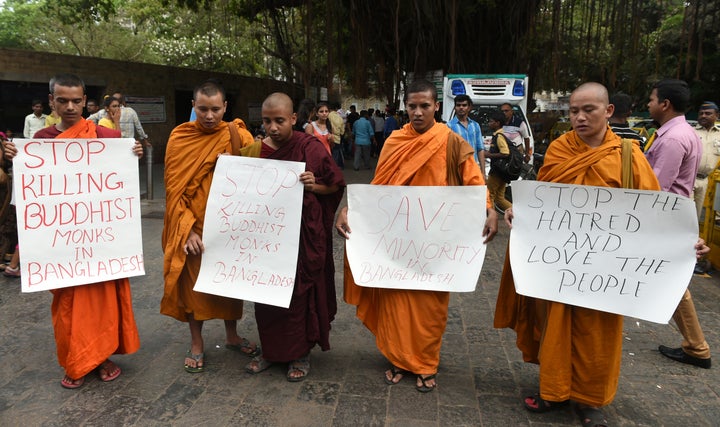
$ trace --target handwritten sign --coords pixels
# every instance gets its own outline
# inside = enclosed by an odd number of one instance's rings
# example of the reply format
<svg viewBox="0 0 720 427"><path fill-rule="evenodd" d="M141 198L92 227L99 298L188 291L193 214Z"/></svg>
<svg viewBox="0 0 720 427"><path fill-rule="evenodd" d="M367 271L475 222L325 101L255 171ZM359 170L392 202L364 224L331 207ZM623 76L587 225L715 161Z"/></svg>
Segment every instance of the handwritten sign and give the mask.
<svg viewBox="0 0 720 427"><path fill-rule="evenodd" d="M135 276L144 274L141 222L138 161L132 150L134 139L15 139L18 153L13 162L14 178L13 184L16 203L20 252L22 292L47 290Z"/></svg>
<svg viewBox="0 0 720 427"><path fill-rule="evenodd" d="M482 234L486 217L486 186L435 187L386 186L354 184L348 186L348 220L352 233L346 244L347 256L356 283L361 286L383 288L470 292L474 290L481 270L486 248Z"/></svg>
<svg viewBox="0 0 720 427"><path fill-rule="evenodd" d="M510 258L518 294L630 316L658 323L667 323L689 283L695 265L694 246L698 238L698 225L694 203L691 199L664 192L581 186L521 180L512 184L514 221L510 237Z"/></svg>
<svg viewBox="0 0 720 427"><path fill-rule="evenodd" d="M205 249L202 259L200 272L194 290L212 294L288 308L291 300L295 279L299 246L300 223L302 208L303 186L298 177L305 169L305 163L232 156L221 156L217 162L206 210L203 232L203 242Z"/></svg>

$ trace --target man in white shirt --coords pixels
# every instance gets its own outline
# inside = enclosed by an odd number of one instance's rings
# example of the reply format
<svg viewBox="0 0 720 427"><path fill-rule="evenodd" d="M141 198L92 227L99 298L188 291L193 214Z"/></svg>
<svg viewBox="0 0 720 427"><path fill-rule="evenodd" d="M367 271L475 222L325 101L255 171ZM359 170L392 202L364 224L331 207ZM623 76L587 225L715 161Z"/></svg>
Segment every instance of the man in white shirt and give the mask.
<svg viewBox="0 0 720 427"><path fill-rule="evenodd" d="M515 115L513 106L509 103L505 103L500 106L501 113L502 111L508 121L503 126L503 133L524 155L525 164L529 162L532 154L532 148L530 145L529 131L526 124L520 117Z"/></svg>
<svg viewBox="0 0 720 427"><path fill-rule="evenodd" d="M24 126L23 134L24 138L32 138L36 132L45 127L45 121L47 116L43 112L43 105L41 100L37 99L32 101L32 107L33 113L28 115L25 119Z"/></svg>
<svg viewBox="0 0 720 427"><path fill-rule="evenodd" d="M120 100L121 107L120 126L120 130L123 138L134 138L139 141L145 146L150 145L147 135L142 127L137 114L133 108L126 106L126 100L122 93L116 92L111 96ZM98 111L87 118L97 124L99 120L106 116L105 108Z"/></svg>

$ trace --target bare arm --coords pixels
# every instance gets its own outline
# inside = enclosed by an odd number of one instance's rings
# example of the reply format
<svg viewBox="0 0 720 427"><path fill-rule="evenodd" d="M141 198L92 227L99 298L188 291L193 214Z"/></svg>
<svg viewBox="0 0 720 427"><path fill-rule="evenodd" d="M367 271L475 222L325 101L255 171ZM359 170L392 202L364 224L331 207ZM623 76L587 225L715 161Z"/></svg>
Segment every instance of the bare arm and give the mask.
<svg viewBox="0 0 720 427"><path fill-rule="evenodd" d="M204 246L201 237L195 232L191 230L186 243L183 248L186 254L194 255L198 255L204 252Z"/></svg>
<svg viewBox="0 0 720 427"><path fill-rule="evenodd" d="M483 230L483 234L482 234L485 238L484 243L488 243L493 239L496 234L498 230L498 220L497 213L492 207L487 210L487 216Z"/></svg>
<svg viewBox="0 0 720 427"><path fill-rule="evenodd" d="M337 218L335 225L338 234L348 240L351 232L348 222L347 214L348 208L344 206L340 211Z"/></svg>

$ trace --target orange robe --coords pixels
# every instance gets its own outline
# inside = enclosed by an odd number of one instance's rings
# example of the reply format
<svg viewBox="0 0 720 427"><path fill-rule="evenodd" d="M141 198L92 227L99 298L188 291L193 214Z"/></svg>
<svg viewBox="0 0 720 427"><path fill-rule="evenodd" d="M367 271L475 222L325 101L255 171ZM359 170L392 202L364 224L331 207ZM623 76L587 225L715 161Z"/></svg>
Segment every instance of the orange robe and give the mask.
<svg viewBox="0 0 720 427"><path fill-rule="evenodd" d="M356 285L346 258L344 276L344 298L347 303L357 306L357 316L375 336L377 347L394 366L418 374L426 375L436 373L438 368L442 338L446 325L450 292L388 289L363 287ZM383 185L437 186L448 185L447 170L447 143L460 144L460 155L458 159L458 169L463 185L483 185L484 181L473 156L473 149L460 137L443 124L437 123L423 134L418 134L409 123L386 139L372 184ZM486 207L491 207L489 199Z"/></svg>
<svg viewBox="0 0 720 427"><path fill-rule="evenodd" d="M164 295L161 302L161 313L187 323L187 315L191 314L199 321L217 318L227 320L235 320L242 317L244 301L193 291L200 267L201 256L186 255L183 249L191 230L202 236L206 204L218 155L233 152L228 125L236 126L239 132L241 148L250 144L254 141L241 119L235 119L232 123L222 122L213 129L206 129L196 121L181 124L172 131L167 145L165 163L166 208L162 238L164 257L163 271L165 284Z"/></svg>
<svg viewBox="0 0 720 427"><path fill-rule="evenodd" d="M83 285L52 290L53 299L51 308L58 360L68 376L74 379L78 379L86 375L114 354L128 354L136 351L141 346L132 308L131 288L127 278ZM81 119L73 126L62 133L53 126L42 129L35 134L35 138L120 138L120 132L96 127L94 123Z"/></svg>
<svg viewBox="0 0 720 427"><path fill-rule="evenodd" d="M622 351L623 316L575 306L532 298L516 294L509 259L506 255L496 307L494 328L513 328L517 334L517 344L526 362L540 363L540 394L543 399L558 402L570 399L586 405L603 406L612 402L617 389ZM591 148L580 139L574 131L568 132L551 143L545 156L544 164L538 175L538 180L570 184L600 186L622 188L621 139L608 129L602 146ZM633 146L633 180L635 189L660 190L659 183L636 141Z"/></svg>

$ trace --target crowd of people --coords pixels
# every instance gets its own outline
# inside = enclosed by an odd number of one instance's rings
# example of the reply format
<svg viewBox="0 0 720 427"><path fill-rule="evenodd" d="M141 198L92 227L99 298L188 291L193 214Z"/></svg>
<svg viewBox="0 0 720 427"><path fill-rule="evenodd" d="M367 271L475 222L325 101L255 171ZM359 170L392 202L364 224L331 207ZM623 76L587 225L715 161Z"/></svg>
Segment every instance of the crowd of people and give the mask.
<svg viewBox="0 0 720 427"><path fill-rule="evenodd" d="M440 106L434 84L423 80L412 82L405 91L406 121L394 111L341 110L338 104L303 100L296 106L286 93L271 93L261 105L262 133L253 137L244 120L223 121L228 102L222 85L210 79L194 88L192 104L195 119L175 127L168 140L165 161L166 209L162 236L164 288L160 312L188 325L191 340L182 367L191 374L203 373L207 367L202 330L205 320L223 319L226 333L225 346L249 358L244 370L257 375L274 364L287 364L286 381L303 381L310 373L310 354L315 345L329 351L331 325L337 310L332 231L351 239L347 207L337 212L346 186L342 171L345 160L352 159L354 169L371 168L370 158L377 157L372 185L415 186L487 186L486 221L482 226L483 244L493 239L499 226L494 204L501 205L508 226L513 227L514 210L503 194L509 179L500 172L498 160L509 157L510 145L517 146L528 163L532 153L525 125L514 116L512 105L503 104L489 118L493 136L487 148L478 124L467 116L473 104L468 96L455 98L455 117L447 124L435 120ZM654 84L647 108L660 127L643 149L627 123L632 101L622 94L609 95L605 87L597 83L582 83L570 96L570 121L573 128L550 144L537 180L558 183L666 191L703 201L709 174L720 161L720 131L717 127L718 107L712 101L701 104L697 130L683 118L691 96L686 82L667 78ZM215 168L221 154L303 162L306 170L298 176L303 189L297 270L289 308L255 303L255 319L260 343L238 335L237 322L243 315L244 301L195 291L204 250L203 225ZM622 344L623 316L616 314L516 294L511 260L506 256L495 313L494 328L512 328L525 361L540 364L538 392L522 399L526 410L544 414L573 402L583 426L608 426L601 408L613 402L618 386ZM448 317L449 292L359 287L346 261L343 299L357 308L357 316L374 335L378 349L389 362L381 377L389 387L414 374L416 390L426 393L437 389L442 339ZM82 386L86 376L95 370L102 381L113 381L122 371L108 357L137 351L140 345L128 278L54 290L51 309L59 364L66 370L60 384L69 390ZM50 80L48 100L59 120L47 127L41 100L34 100L22 135L37 138L136 138L133 153L141 157L148 139L136 115L118 91L99 103L86 99L84 82L77 76L63 73ZM681 347L659 346L659 351L670 359L702 368L711 368L710 350L697 319L690 293L687 289L673 317L683 337ZM631 181L624 180L621 159L623 139L633 139ZM18 147L2 134L5 161L12 162ZM696 256L704 256L709 250L701 239L695 246ZM485 172L485 158L491 159L489 174ZM705 214L699 202L697 216Z"/></svg>

